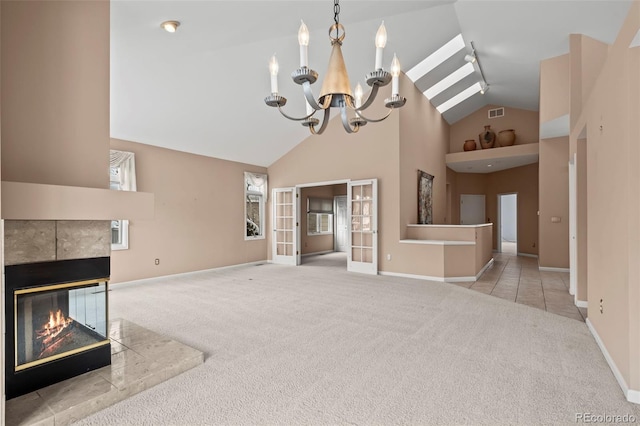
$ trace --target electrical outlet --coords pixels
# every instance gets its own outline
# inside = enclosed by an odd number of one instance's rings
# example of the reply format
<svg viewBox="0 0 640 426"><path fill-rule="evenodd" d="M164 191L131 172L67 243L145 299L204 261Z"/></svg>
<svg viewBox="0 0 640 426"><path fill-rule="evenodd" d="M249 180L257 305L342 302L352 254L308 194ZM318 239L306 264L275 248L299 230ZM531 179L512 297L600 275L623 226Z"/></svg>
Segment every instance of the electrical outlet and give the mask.
<svg viewBox="0 0 640 426"><path fill-rule="evenodd" d="M392 260L392 256L391 254L387 254L387 260L390 261Z"/></svg>
<svg viewBox="0 0 640 426"><path fill-rule="evenodd" d="M155 265L159 265L160 261L157 257L155 260Z"/></svg>
<svg viewBox="0 0 640 426"><path fill-rule="evenodd" d="M603 314L603 299L600 299L599 309L601 314Z"/></svg>

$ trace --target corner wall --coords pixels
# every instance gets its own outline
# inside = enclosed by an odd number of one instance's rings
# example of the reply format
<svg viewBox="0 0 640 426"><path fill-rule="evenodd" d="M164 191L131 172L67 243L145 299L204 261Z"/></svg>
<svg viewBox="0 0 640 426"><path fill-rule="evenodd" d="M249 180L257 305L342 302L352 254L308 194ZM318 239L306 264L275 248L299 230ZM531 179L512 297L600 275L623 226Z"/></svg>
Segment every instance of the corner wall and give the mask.
<svg viewBox="0 0 640 426"><path fill-rule="evenodd" d="M569 269L569 194L568 181L569 137L560 138L546 139L540 140L539 179L539 242L540 246L539 255L539 267Z"/></svg>
<svg viewBox="0 0 640 426"><path fill-rule="evenodd" d="M246 227L244 213L244 171L266 173L266 168L170 150L163 148L126 141L111 139L111 148L135 153L137 186L139 191L155 193L155 220L131 220L129 227L129 250L112 251L112 283L115 283L266 260L266 239L245 241ZM155 259L159 259L159 265L155 265Z"/></svg>
<svg viewBox="0 0 640 426"><path fill-rule="evenodd" d="M640 264L638 260L640 256L640 176L640 148L637 142L640 138L640 81L640 48L629 48L630 43L640 28L640 2L632 2L630 11L614 44L610 47L600 75L589 97L582 105L582 112L571 132L572 140L580 140L583 129L587 129L587 173L588 283L589 323L628 400L640 403Z"/></svg>

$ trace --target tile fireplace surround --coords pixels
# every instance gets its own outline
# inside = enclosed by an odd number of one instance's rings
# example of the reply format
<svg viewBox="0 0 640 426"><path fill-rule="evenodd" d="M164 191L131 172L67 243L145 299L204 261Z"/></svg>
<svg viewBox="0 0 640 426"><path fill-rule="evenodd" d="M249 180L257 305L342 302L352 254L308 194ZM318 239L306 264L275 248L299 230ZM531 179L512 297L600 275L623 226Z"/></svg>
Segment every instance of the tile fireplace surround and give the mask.
<svg viewBox="0 0 640 426"><path fill-rule="evenodd" d="M201 352L122 319L109 320L108 328L111 347L111 365L68 379L12 399L6 402L6 425L63 425L68 424L162 382L202 363L204 358ZM109 220L4 220L5 266L76 259L84 259L111 256L111 233Z"/></svg>
<svg viewBox="0 0 640 426"><path fill-rule="evenodd" d="M75 377L10 400L6 404L6 425L17 426L36 425L40 426L51 425L67 425L167 380L203 363L204 357L202 352L170 339L123 319L110 320L109 329L112 356L111 365Z"/></svg>

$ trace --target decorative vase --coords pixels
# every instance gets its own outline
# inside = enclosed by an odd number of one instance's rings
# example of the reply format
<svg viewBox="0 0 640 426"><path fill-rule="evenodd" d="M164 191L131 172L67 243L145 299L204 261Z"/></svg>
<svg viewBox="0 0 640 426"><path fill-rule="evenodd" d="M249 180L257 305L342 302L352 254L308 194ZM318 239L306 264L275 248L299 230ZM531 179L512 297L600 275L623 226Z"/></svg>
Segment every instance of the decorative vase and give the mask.
<svg viewBox="0 0 640 426"><path fill-rule="evenodd" d="M479 140L480 144L483 149L488 149L494 147L496 136L495 132L491 130L490 125L485 125L484 127L485 131L479 134Z"/></svg>
<svg viewBox="0 0 640 426"><path fill-rule="evenodd" d="M472 140L466 140L464 143L463 147L464 151L469 151L476 150L476 144L475 140L471 139Z"/></svg>
<svg viewBox="0 0 640 426"><path fill-rule="evenodd" d="M508 146L512 146L515 143L516 137L515 131L512 129L506 129L508 130L503 130L499 132L498 131L497 140L500 146L504 147Z"/></svg>

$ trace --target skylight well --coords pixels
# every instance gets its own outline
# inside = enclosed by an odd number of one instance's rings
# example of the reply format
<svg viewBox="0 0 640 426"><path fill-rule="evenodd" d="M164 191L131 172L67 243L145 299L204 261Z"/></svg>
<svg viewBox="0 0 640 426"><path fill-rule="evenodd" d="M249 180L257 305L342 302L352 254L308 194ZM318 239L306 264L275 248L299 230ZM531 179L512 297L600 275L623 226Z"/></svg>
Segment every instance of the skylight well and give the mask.
<svg viewBox="0 0 640 426"><path fill-rule="evenodd" d="M479 72L480 76L480 80L454 96L438 105L432 102L439 112L443 113L469 98L479 92L483 94L487 91L489 87L485 80L473 43L474 42L470 42L471 48L471 53L464 56L465 63L422 92L429 100L433 100L436 96L442 93L475 72ZM451 59L467 46L461 34L459 34L434 52L406 73L406 74L414 83L421 79L444 63L450 61L445 67L451 69L456 66L457 59ZM430 79L422 79L422 85L426 81ZM443 68L438 72L442 73Z"/></svg>

